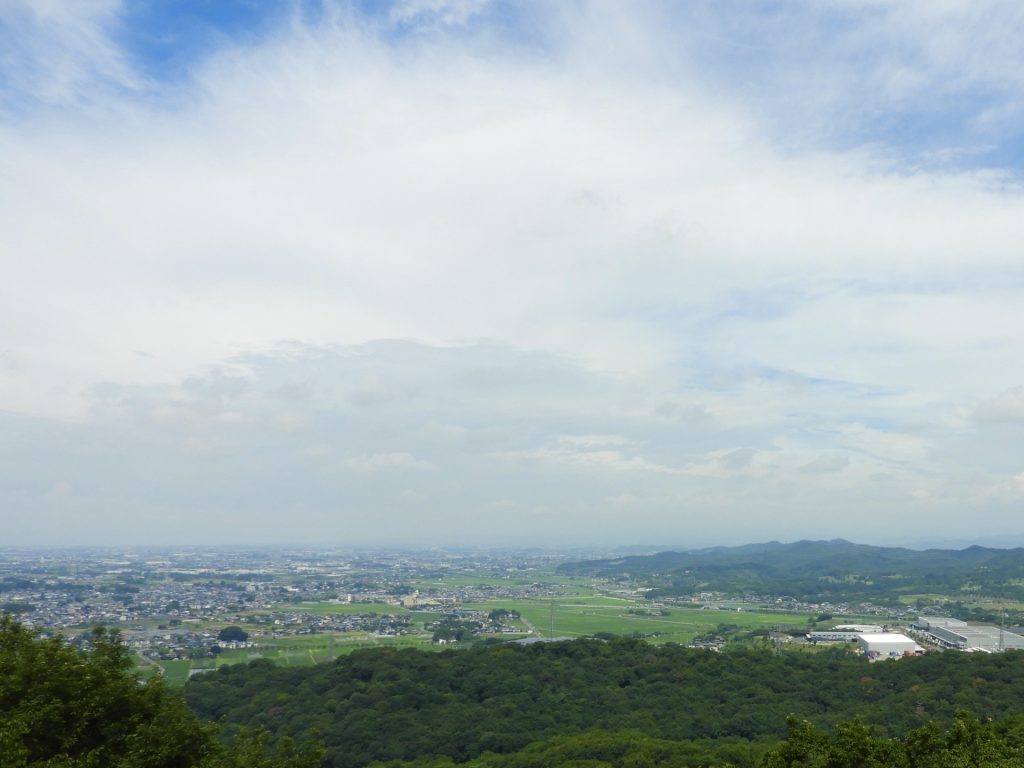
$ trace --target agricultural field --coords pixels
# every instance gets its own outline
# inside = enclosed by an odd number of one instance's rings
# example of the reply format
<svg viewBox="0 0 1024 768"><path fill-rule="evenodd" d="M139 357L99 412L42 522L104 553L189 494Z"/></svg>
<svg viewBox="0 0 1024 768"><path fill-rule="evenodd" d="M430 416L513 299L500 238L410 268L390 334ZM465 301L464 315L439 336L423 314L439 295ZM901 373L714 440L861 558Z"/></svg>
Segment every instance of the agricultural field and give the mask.
<svg viewBox="0 0 1024 768"><path fill-rule="evenodd" d="M326 662L361 648L380 647L437 649L441 647L432 645L429 636L376 637L370 635L353 633L349 635L317 635L313 637L279 638L268 641L250 649L225 650L215 658L158 662L167 683L173 686L182 686L191 671L212 670L224 665L244 663L257 659L266 658L281 666L303 667ZM144 666L140 663L140 670L145 670Z"/></svg>
<svg viewBox="0 0 1024 768"><path fill-rule="evenodd" d="M518 612L522 618L508 622L522 633L575 637L607 633L622 635L641 635L656 643L668 642L687 643L697 636L715 632L720 625L732 625L741 630L766 629L776 627L786 629L806 627L812 615L669 607L665 616L647 602L598 594L592 587L581 583L573 591L577 594L563 594L553 599L503 599L463 604L462 608L487 612L500 608ZM428 633L423 629L419 634L393 637L382 637L359 632L334 634L328 633L261 640L257 635L258 646L250 649L226 649L215 658L176 662L161 662L169 683L182 685L191 669L211 669L226 664L244 663L259 658L266 658L284 666L306 666L326 662L360 648L383 647L438 649L445 647L432 644ZM407 615L417 628L441 615L436 612L414 611L386 604L310 603L284 605L281 609L321 615L371 613ZM499 638L503 636L487 635L476 639ZM509 640L521 635L505 635Z"/></svg>
<svg viewBox="0 0 1024 768"><path fill-rule="evenodd" d="M483 617L461 614L447 622L458 629L462 646L524 637L616 635L642 637L652 643L690 643L696 638L721 635L733 642L768 642L765 630L778 628L785 633L811 628L820 612L786 612L736 598L709 605L658 603L644 598L636 582L557 571L549 563L529 569L481 568L447 572L425 567L419 572L405 572L389 581L360 575L349 589L311 579L298 581L299 589L248 589L244 603L229 580L225 588L210 580L195 587L212 606L181 613L179 619L165 611L153 617L143 617L130 628L146 641L166 631L164 648L155 644L137 660L140 674L153 674L157 666L149 660L170 654L201 657L187 661L158 662L169 685L183 685L190 673L265 658L281 666L306 667L331 661L361 648L384 647L438 650L454 647L450 626L439 629L447 644L432 643L434 630L424 626L455 612L507 610L513 614L500 619L508 634L473 633L474 621ZM208 651L220 629L237 625L247 631L255 646L241 649L226 648L212 657ZM818 627L840 623L880 623L880 616L862 618L844 615ZM416 595L425 609L403 607L387 601ZM166 605L177 592L165 590L158 605ZM336 594L352 594L356 602L336 602ZM818 651L817 647L803 648L800 640L788 644L795 650ZM279 574L275 584L296 580L289 574ZM387 616L400 616L404 622L387 622ZM184 640L170 636L173 632L188 636Z"/></svg>
<svg viewBox="0 0 1024 768"><path fill-rule="evenodd" d="M185 683L192 668L192 661L164 661L159 664L161 668L163 676L168 685L179 687Z"/></svg>
<svg viewBox="0 0 1024 768"><path fill-rule="evenodd" d="M743 630L764 629L778 626L784 629L806 627L812 616L808 614L757 613L749 611L726 611L671 607L666 609L669 615L652 615L655 611L648 604L601 596L578 596L567 599L525 601L495 601L465 606L480 610L503 608L520 612L526 625L538 634L573 637L607 633L623 635L641 634L654 643L668 642L687 643L696 637L716 630L719 625L733 625ZM631 609L645 613L629 613Z"/></svg>

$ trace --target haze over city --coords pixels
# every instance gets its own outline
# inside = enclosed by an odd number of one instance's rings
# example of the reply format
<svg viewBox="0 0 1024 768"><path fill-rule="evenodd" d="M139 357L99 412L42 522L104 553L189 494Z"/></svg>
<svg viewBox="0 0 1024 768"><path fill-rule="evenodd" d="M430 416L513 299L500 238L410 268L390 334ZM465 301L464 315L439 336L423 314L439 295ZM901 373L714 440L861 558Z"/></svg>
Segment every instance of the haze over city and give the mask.
<svg viewBox="0 0 1024 768"><path fill-rule="evenodd" d="M834 537L885 543L1024 543L1024 258L1024 143L1024 15L1018 3L850 0L833 3L508 3L483 0L396 0L392 2L158 2L0 0L0 526L4 545L332 544L605 546L631 544L686 546Z"/></svg>

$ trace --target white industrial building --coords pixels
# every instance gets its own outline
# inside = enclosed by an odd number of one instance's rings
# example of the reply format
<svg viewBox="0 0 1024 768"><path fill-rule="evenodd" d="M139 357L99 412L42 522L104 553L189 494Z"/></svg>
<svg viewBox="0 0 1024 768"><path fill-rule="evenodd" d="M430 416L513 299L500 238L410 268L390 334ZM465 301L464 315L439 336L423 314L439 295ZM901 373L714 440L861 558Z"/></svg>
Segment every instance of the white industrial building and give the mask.
<svg viewBox="0 0 1024 768"><path fill-rule="evenodd" d="M855 641L861 632L853 631L841 631L833 629L831 630L816 630L811 632L806 635L807 640L812 643L823 642L851 642Z"/></svg>
<svg viewBox="0 0 1024 768"><path fill-rule="evenodd" d="M878 625L845 624L847 625L838 625L830 629L820 630L815 630L807 634L807 640L812 643L823 642L854 642L860 634L869 633L883 633L883 627Z"/></svg>
<svg viewBox="0 0 1024 768"><path fill-rule="evenodd" d="M999 627L981 624L969 624L960 620L943 617L931 617L921 616L912 626L922 634L925 639L944 648L969 651L997 652L1003 650L1024 648L1024 637Z"/></svg>
<svg viewBox="0 0 1024 768"><path fill-rule="evenodd" d="M908 655L918 655L924 652L923 648L910 638L900 633L886 633L863 633L857 636L858 647L868 658L873 660L893 658L898 658Z"/></svg>
<svg viewBox="0 0 1024 768"><path fill-rule="evenodd" d="M836 625L833 629L836 631L851 631L857 633L883 633L884 631L883 627L879 625L855 624L842 624L840 625Z"/></svg>

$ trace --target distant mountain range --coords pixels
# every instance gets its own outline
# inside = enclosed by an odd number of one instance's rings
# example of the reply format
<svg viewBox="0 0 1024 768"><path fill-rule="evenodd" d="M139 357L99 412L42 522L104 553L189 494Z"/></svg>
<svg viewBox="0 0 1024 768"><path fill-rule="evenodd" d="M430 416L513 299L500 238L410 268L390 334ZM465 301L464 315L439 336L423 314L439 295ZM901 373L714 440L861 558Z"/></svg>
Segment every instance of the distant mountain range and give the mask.
<svg viewBox="0 0 1024 768"><path fill-rule="evenodd" d="M906 595L940 595L963 600L980 596L1024 599L1024 548L1002 549L974 546L963 549L938 549L918 550L857 544L841 539L823 541L771 542L729 547L717 547L565 563L558 567L561 574L637 580L656 588L656 594L692 594L700 590L796 597L817 602L863 600L894 602Z"/></svg>

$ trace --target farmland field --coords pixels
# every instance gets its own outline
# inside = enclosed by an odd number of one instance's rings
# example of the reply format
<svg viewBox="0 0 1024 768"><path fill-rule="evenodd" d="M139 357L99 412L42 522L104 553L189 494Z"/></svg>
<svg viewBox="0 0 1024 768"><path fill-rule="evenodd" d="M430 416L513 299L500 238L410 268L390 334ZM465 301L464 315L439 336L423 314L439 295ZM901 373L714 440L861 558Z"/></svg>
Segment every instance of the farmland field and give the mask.
<svg viewBox="0 0 1024 768"><path fill-rule="evenodd" d="M167 683L173 686L182 686L187 679L190 670L211 669L225 665L244 663L261 658L266 658L281 666L311 666L362 648L379 647L439 649L443 646L433 646L428 636L379 637L362 633L333 634L319 634L314 636L275 638L248 649L227 649L213 658L159 662Z"/></svg>
<svg viewBox="0 0 1024 768"><path fill-rule="evenodd" d="M775 628L792 629L807 627L811 614L705 609L669 606L665 616L653 614L658 610L646 602L590 593L563 596L553 599L499 599L463 605L468 610L489 611L500 608L520 612L522 619L509 622L524 632L531 630L537 635L574 637L606 633L622 635L641 634L654 643L672 642L687 643L701 635L715 632L720 625L732 625L742 630ZM385 604L354 604L310 603L288 606L294 611L348 613L375 612L408 615L419 634L396 636L377 636L362 632L328 633L262 639L255 635L257 646L249 649L226 649L215 658L159 663L169 684L177 686L183 685L191 669L213 668L227 664L245 663L261 657L284 666L310 666L362 648L385 647L439 650L445 647L432 644L428 633L422 629L423 623L438 617L439 613L414 611ZM866 620L846 615L845 621ZM503 637L491 635L480 639ZM516 635L504 635L509 640Z"/></svg>
<svg viewBox="0 0 1024 768"><path fill-rule="evenodd" d="M179 686L183 685L187 679L192 666L192 661L182 660L184 661L163 661L158 664L163 669L163 676L167 683L172 686Z"/></svg>
<svg viewBox="0 0 1024 768"><path fill-rule="evenodd" d="M608 593L608 585L584 578L535 571L510 577L492 573L480 575L454 574L436 578L410 579L407 584L428 599L431 594L456 594L464 588L518 588L521 595L460 603L457 608L485 612L502 608L519 614L519 618L508 617L503 622L515 631L505 635L485 634L471 638L465 646L484 640L516 639L527 635L577 637L602 634L645 637L650 643L690 643L695 637L718 633L723 626L742 631L764 630L776 627L787 630L807 628L816 615L756 609L756 605L734 605L718 607L660 606L624 590ZM425 624L443 616L448 609L431 606L431 610L416 610L386 603L350 603L305 601L276 604L268 610L250 612L262 629L250 629L255 648L226 649L214 658L199 659L194 662L164 662L165 676L172 685L184 684L190 669L213 668L265 658L283 666L307 666L323 663L361 648L384 647L438 650L452 646L433 644ZM383 636L363 631L324 630L319 632L271 637L271 629L288 629L295 619L286 614L310 614L323 617L368 614L403 616L410 622L409 635ZM478 595L489 595L493 589L475 590ZM275 618L286 621L285 626L271 624ZM856 622L858 617L844 616L843 621ZM558 592L556 597L547 597L548 592ZM879 623L878 616L866 623ZM520 589L538 585L539 589Z"/></svg>
<svg viewBox="0 0 1024 768"><path fill-rule="evenodd" d="M629 614L628 609L645 609L649 606L606 597L574 597L569 599L504 601L500 600L466 606L483 610L498 608L517 610L538 634L575 637L605 632L622 635L643 634L654 642L672 642L687 643L697 636L713 631L721 624L730 624L746 630L771 627L796 628L806 626L810 615L727 611L669 607L667 616Z"/></svg>

